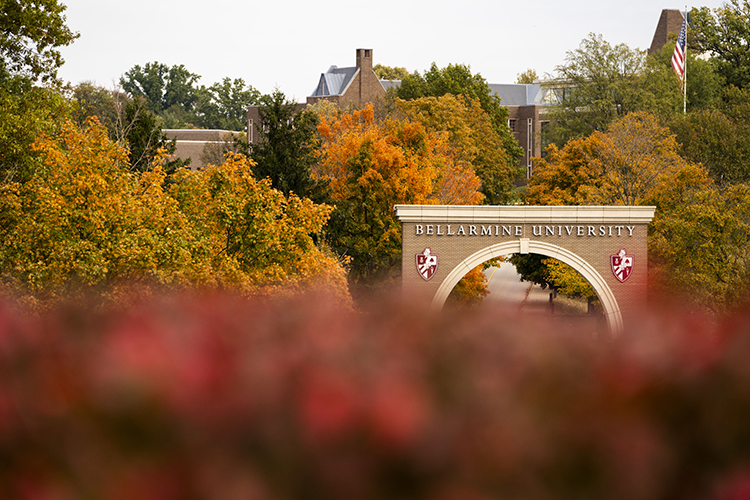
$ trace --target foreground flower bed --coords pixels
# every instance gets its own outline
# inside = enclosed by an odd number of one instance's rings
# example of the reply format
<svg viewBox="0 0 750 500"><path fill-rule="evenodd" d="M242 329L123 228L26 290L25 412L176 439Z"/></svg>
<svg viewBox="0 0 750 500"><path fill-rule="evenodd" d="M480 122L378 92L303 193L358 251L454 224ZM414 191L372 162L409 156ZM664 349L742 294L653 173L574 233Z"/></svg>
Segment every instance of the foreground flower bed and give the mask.
<svg viewBox="0 0 750 500"><path fill-rule="evenodd" d="M431 499L666 498L747 498L750 493L750 317L742 316L716 324L678 314L644 315L643 321L615 341L594 340L588 333L498 315L492 310L455 311L432 315L415 306L386 300L355 313L321 297L302 297L273 302L248 302L229 297L166 296L145 305L101 310L80 303L33 317L4 308L0 314L0 499L336 499L423 498Z"/></svg>

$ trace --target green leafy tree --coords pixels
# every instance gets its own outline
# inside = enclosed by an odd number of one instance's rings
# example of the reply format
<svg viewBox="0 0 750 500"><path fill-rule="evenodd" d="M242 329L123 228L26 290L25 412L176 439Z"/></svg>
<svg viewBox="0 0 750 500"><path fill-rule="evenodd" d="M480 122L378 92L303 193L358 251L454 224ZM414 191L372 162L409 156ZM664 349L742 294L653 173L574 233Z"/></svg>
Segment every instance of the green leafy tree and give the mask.
<svg viewBox="0 0 750 500"><path fill-rule="evenodd" d="M677 76L671 66L671 60L674 50L675 42L669 42L662 49L648 56L645 69L644 84L645 94L654 97L648 106L648 111L656 114L661 117L667 118L683 113L682 83ZM687 111L702 109L714 109L720 104L722 92L722 79L715 71L711 63L700 57L692 50L687 51Z"/></svg>
<svg viewBox="0 0 750 500"><path fill-rule="evenodd" d="M155 62L153 63L146 63L143 67L136 65L125 73L120 80L120 85L130 96L144 98L149 109L156 114L160 114L174 106L178 106L187 111L192 111L193 107L197 100L196 91L194 85L201 76L191 73L182 65L177 65L170 67L162 63Z"/></svg>
<svg viewBox="0 0 750 500"><path fill-rule="evenodd" d="M402 67L395 67L385 66L380 64L376 64L373 68L373 70L379 79L384 80L401 80L410 74L407 69Z"/></svg>
<svg viewBox="0 0 750 500"><path fill-rule="evenodd" d="M711 61L719 75L723 78L726 85L733 85L739 88L745 87L750 81L750 52L747 48L750 44L750 3L746 0L728 0L723 6L712 10L706 7L695 8L691 10L690 17L691 24L690 37L691 47L696 50L710 54Z"/></svg>
<svg viewBox="0 0 750 500"><path fill-rule="evenodd" d="M247 123L247 107L258 104L261 96L260 92L245 83L243 79L235 79L225 78L220 82L208 87L201 87L198 92L198 99L196 107L196 112L198 116L198 124L204 128L237 131L245 130Z"/></svg>
<svg viewBox="0 0 750 500"><path fill-rule="evenodd" d="M144 98L130 98L118 89L110 90L84 81L73 89L72 103L73 105L72 118L80 127L84 127L90 117L94 117L107 128L110 138L128 151L129 163L133 170L144 171L151 168L162 147L166 155L173 155L176 149L176 141L168 139L162 130L163 120L148 108ZM190 160L173 159L164 164L165 171L171 174L179 167L188 165Z"/></svg>
<svg viewBox="0 0 750 500"><path fill-rule="evenodd" d="M124 102L128 100L127 96L116 90L111 90L97 85L92 82L84 81L73 87L71 100L73 105L71 115L74 121L80 127L84 127L89 117L97 117L100 123L110 131L116 128L118 123L122 119L119 115L119 110Z"/></svg>
<svg viewBox="0 0 750 500"><path fill-rule="evenodd" d="M0 182L27 180L38 166L38 154L30 148L33 143L41 133L53 133L60 128L61 122L69 111L67 103L54 88L35 86L28 78L7 75L1 78L0 91Z"/></svg>
<svg viewBox="0 0 750 500"><path fill-rule="evenodd" d="M66 101L57 92L57 71L63 62L59 49L72 43L78 36L65 25L64 6L56 0L3 0L0 6L0 182L27 180L38 165L38 154L31 150L31 145L41 133L52 133L59 128L61 120L68 113ZM44 82L44 88L37 85Z"/></svg>
<svg viewBox="0 0 750 500"><path fill-rule="evenodd" d="M578 48L566 54L565 63L556 68L558 82L560 87L558 93L559 103L553 107L550 114L554 124L551 132L553 141L560 146L572 138L584 137L595 131L604 131L612 121L634 111L648 109L652 100L651 95L644 89L643 78L646 61L645 51L630 49L625 43L613 47L600 36L592 33L582 41Z"/></svg>
<svg viewBox="0 0 750 500"><path fill-rule="evenodd" d="M717 109L694 110L685 116L679 116L670 122L670 127L681 145L680 154L685 158L696 163L701 163L718 186L750 182L750 129L747 124L731 118Z"/></svg>
<svg viewBox="0 0 750 500"><path fill-rule="evenodd" d="M259 134L260 140L251 146L251 156L257 165L254 169L257 179L269 178L273 187L286 194L292 192L299 196L320 200L325 199L325 184L313 178L311 169L317 160L318 142L316 135L318 119L316 114L308 110L298 111L296 103L289 101L283 93L277 89L271 94L261 96L259 109L260 121Z"/></svg>
<svg viewBox="0 0 750 500"><path fill-rule="evenodd" d="M3 8L0 17L0 77L5 78L9 75L23 76L34 82L40 81L47 82L55 80L57 69L64 63L58 48L68 45L76 39L79 35L71 31L65 24L64 10L67 8L57 0L3 0L0 4Z"/></svg>

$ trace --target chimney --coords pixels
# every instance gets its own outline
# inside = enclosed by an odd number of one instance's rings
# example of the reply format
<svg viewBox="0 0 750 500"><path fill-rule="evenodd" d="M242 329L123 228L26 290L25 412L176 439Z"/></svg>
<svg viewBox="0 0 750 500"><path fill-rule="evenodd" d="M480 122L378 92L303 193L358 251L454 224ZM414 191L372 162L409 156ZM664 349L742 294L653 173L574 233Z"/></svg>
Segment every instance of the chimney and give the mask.
<svg viewBox="0 0 750 500"><path fill-rule="evenodd" d="M671 33L679 34L684 18L681 11L673 9L663 9L653 38L651 46L648 51L649 56L650 55L660 50L668 41L668 35Z"/></svg>
<svg viewBox="0 0 750 500"><path fill-rule="evenodd" d="M372 59L372 49L356 49L356 67L359 68L361 73L368 71L372 71L373 66Z"/></svg>

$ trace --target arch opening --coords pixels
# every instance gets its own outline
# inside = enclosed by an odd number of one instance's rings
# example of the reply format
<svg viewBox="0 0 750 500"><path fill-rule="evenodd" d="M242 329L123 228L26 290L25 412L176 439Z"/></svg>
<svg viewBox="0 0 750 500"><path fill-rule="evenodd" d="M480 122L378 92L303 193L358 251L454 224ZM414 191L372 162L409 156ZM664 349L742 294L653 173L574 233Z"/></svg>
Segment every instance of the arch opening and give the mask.
<svg viewBox="0 0 750 500"><path fill-rule="evenodd" d="M614 294L600 273L585 260L576 254L559 246L541 241L522 238L518 240L504 242L489 246L470 255L453 268L441 284L433 297L432 304L433 309L442 309L450 293L463 276L475 267L490 259L514 253L526 254L532 253L554 258L570 266L588 281L596 293L602 306L607 324L613 337L622 332L623 326L622 314Z"/></svg>

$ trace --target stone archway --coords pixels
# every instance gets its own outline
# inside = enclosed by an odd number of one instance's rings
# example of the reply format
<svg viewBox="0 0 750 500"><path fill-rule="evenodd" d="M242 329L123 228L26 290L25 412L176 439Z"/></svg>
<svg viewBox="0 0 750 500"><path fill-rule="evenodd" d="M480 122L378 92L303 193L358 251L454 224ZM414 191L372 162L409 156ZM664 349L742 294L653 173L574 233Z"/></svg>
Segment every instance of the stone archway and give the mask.
<svg viewBox="0 0 750 500"><path fill-rule="evenodd" d="M609 327L613 335L621 332L629 314L634 314L646 299L647 269L647 227L655 212L655 207L581 207L465 206L399 205L395 208L402 225L402 279L405 293L423 296L436 308L441 308L456 283L472 268L492 258L511 253L535 253L555 258L573 267L592 285L602 304ZM418 268L420 256L424 256L427 248L435 268L422 277ZM614 266L618 257L628 264L625 274Z"/></svg>
<svg viewBox="0 0 750 500"><path fill-rule="evenodd" d="M526 243L528 252L522 253L535 253L558 259L574 268L591 284L600 300L611 332L619 332L623 329L622 315L614 295L604 279L595 269L584 260L575 254L555 245L528 239ZM433 308L440 309L444 304L449 294L461 278L470 270L488 260L499 255L506 255L512 253L521 253L522 241L502 243L486 248L468 257L452 270L441 284L432 301Z"/></svg>

